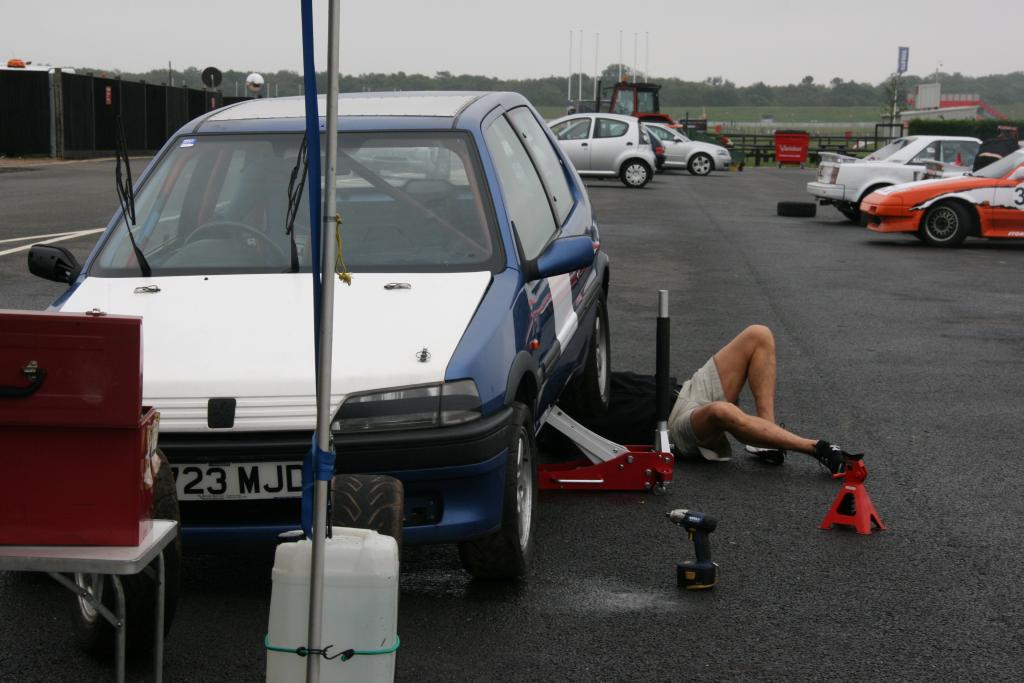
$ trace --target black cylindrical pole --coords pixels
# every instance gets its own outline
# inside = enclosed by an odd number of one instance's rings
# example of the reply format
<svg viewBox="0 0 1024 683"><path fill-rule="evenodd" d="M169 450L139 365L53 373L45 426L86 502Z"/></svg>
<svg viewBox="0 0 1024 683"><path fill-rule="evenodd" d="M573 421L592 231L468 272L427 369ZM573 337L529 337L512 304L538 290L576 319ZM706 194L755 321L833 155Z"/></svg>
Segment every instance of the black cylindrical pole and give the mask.
<svg viewBox="0 0 1024 683"><path fill-rule="evenodd" d="M670 320L668 310L668 290L658 290L658 311L656 335L656 409L657 431L655 437L655 445L658 450L665 451L669 450L667 435L667 423L671 407L670 380Z"/></svg>

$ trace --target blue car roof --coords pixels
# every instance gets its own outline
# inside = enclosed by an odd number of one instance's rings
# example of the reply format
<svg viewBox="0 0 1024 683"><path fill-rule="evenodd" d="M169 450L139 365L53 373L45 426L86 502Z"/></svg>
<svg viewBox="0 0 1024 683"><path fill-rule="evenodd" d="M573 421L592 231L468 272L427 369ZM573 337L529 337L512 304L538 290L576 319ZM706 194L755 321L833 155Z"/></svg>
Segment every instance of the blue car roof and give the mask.
<svg viewBox="0 0 1024 683"><path fill-rule="evenodd" d="M471 129L479 127L485 116L497 106L509 108L529 103L518 93L504 92L418 91L414 92L361 93L341 94L338 101L339 129L348 131L377 130ZM302 132L305 128L305 99L300 96L250 100L218 109L188 123L180 130L178 134L268 132ZM321 126L325 126L326 97L322 95L318 97Z"/></svg>

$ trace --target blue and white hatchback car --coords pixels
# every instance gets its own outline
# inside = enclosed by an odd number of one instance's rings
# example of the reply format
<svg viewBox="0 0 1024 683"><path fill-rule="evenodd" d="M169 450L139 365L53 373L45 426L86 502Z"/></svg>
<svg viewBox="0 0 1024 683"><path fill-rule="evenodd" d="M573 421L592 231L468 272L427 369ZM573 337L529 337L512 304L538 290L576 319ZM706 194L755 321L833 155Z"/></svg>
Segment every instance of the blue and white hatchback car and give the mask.
<svg viewBox="0 0 1024 683"><path fill-rule="evenodd" d="M585 188L536 111L517 93L428 93L347 94L340 97L337 197L342 261L353 276L351 286L336 281L332 409L338 472L389 474L402 480L405 492L404 542L457 542L466 568L478 576L521 576L530 558L536 493L534 437L547 411L559 398L570 413L600 412L609 401L608 264ZM221 109L192 121L172 137L144 172L136 188L137 226L130 233L119 211L82 268L73 263L52 275L72 285L53 308L77 312L93 310L144 317L144 400L161 411L160 444L175 471L186 542L271 541L299 523L300 464L316 422L309 233L305 197L292 231L286 229L290 180L303 139L304 110L302 98L252 100ZM137 249L152 274L145 278Z"/></svg>

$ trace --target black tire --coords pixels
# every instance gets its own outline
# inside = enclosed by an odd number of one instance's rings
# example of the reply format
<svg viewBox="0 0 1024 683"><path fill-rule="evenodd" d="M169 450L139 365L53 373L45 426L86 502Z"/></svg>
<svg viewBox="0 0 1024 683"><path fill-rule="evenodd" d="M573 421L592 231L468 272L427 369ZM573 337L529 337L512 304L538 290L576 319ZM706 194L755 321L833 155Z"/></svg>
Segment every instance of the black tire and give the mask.
<svg viewBox="0 0 1024 683"><path fill-rule="evenodd" d="M816 216L816 204L809 202L791 202L786 201L777 203L777 215L788 217L812 217Z"/></svg>
<svg viewBox="0 0 1024 683"><path fill-rule="evenodd" d="M941 202L930 207L922 217L919 228L920 237L927 245L946 248L960 246L973 229L974 218L967 208L956 202Z"/></svg>
<svg viewBox="0 0 1024 683"><path fill-rule="evenodd" d="M154 643L156 584L144 571L138 574L120 577L125 597L126 652L129 657L136 657L152 650ZM115 628L84 600L76 597L72 605L72 618L76 639L80 647L89 654L104 659L112 659L116 651ZM175 538L164 550L165 576L164 634L169 633L179 599L182 555L181 536L179 532ZM153 519L169 519L180 522L180 514L173 474L165 455L158 450L160 465L154 484L154 496L151 512ZM90 574L76 574L73 578L80 586L88 588L93 592L100 591L102 604L112 612L116 611L115 589L109 576ZM155 574L157 570L157 560L149 566Z"/></svg>
<svg viewBox="0 0 1024 683"><path fill-rule="evenodd" d="M858 206L847 204L836 205L836 209L851 222L855 224L860 224L860 212Z"/></svg>
<svg viewBox="0 0 1024 683"><path fill-rule="evenodd" d="M513 412L510 440L506 468L502 523L498 530L484 537L459 544L460 557L464 568L474 577L489 579L517 579L526 575L533 552L533 523L537 497L536 450L531 416L525 405L512 403Z"/></svg>
<svg viewBox="0 0 1024 683"><path fill-rule="evenodd" d="M332 479L331 506L331 524L335 526L370 529L395 538L401 553L404 509L404 488L402 482L396 478L384 475L358 474L339 474Z"/></svg>
<svg viewBox="0 0 1024 683"><path fill-rule="evenodd" d="M624 163L620 169L619 177L622 183L631 188L642 188L649 182L652 176L652 170L649 164L641 159L629 159Z"/></svg>
<svg viewBox="0 0 1024 683"><path fill-rule="evenodd" d="M687 169L692 175L701 176L705 176L711 173L714 168L714 161L710 156L704 153L697 153L691 156L687 164Z"/></svg>
<svg viewBox="0 0 1024 683"><path fill-rule="evenodd" d="M560 407L577 420L603 416L608 411L611 395L610 334L605 296L602 291L595 304L596 308L594 327L583 368L570 382L561 396L559 402Z"/></svg>

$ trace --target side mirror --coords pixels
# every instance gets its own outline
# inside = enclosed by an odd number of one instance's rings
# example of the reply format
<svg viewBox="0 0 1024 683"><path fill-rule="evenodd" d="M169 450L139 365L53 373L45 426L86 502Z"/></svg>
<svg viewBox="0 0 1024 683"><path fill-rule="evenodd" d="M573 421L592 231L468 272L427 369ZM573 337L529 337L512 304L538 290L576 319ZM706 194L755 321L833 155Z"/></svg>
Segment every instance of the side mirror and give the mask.
<svg viewBox="0 0 1024 683"><path fill-rule="evenodd" d="M51 245L37 244L31 247L28 253L28 266L31 273L45 279L70 285L78 276L83 269L73 254L65 248Z"/></svg>
<svg viewBox="0 0 1024 683"><path fill-rule="evenodd" d="M594 259L594 243L588 234L557 239L550 243L546 249L534 260L526 264L525 275L528 280L532 280L569 273L591 265Z"/></svg>

